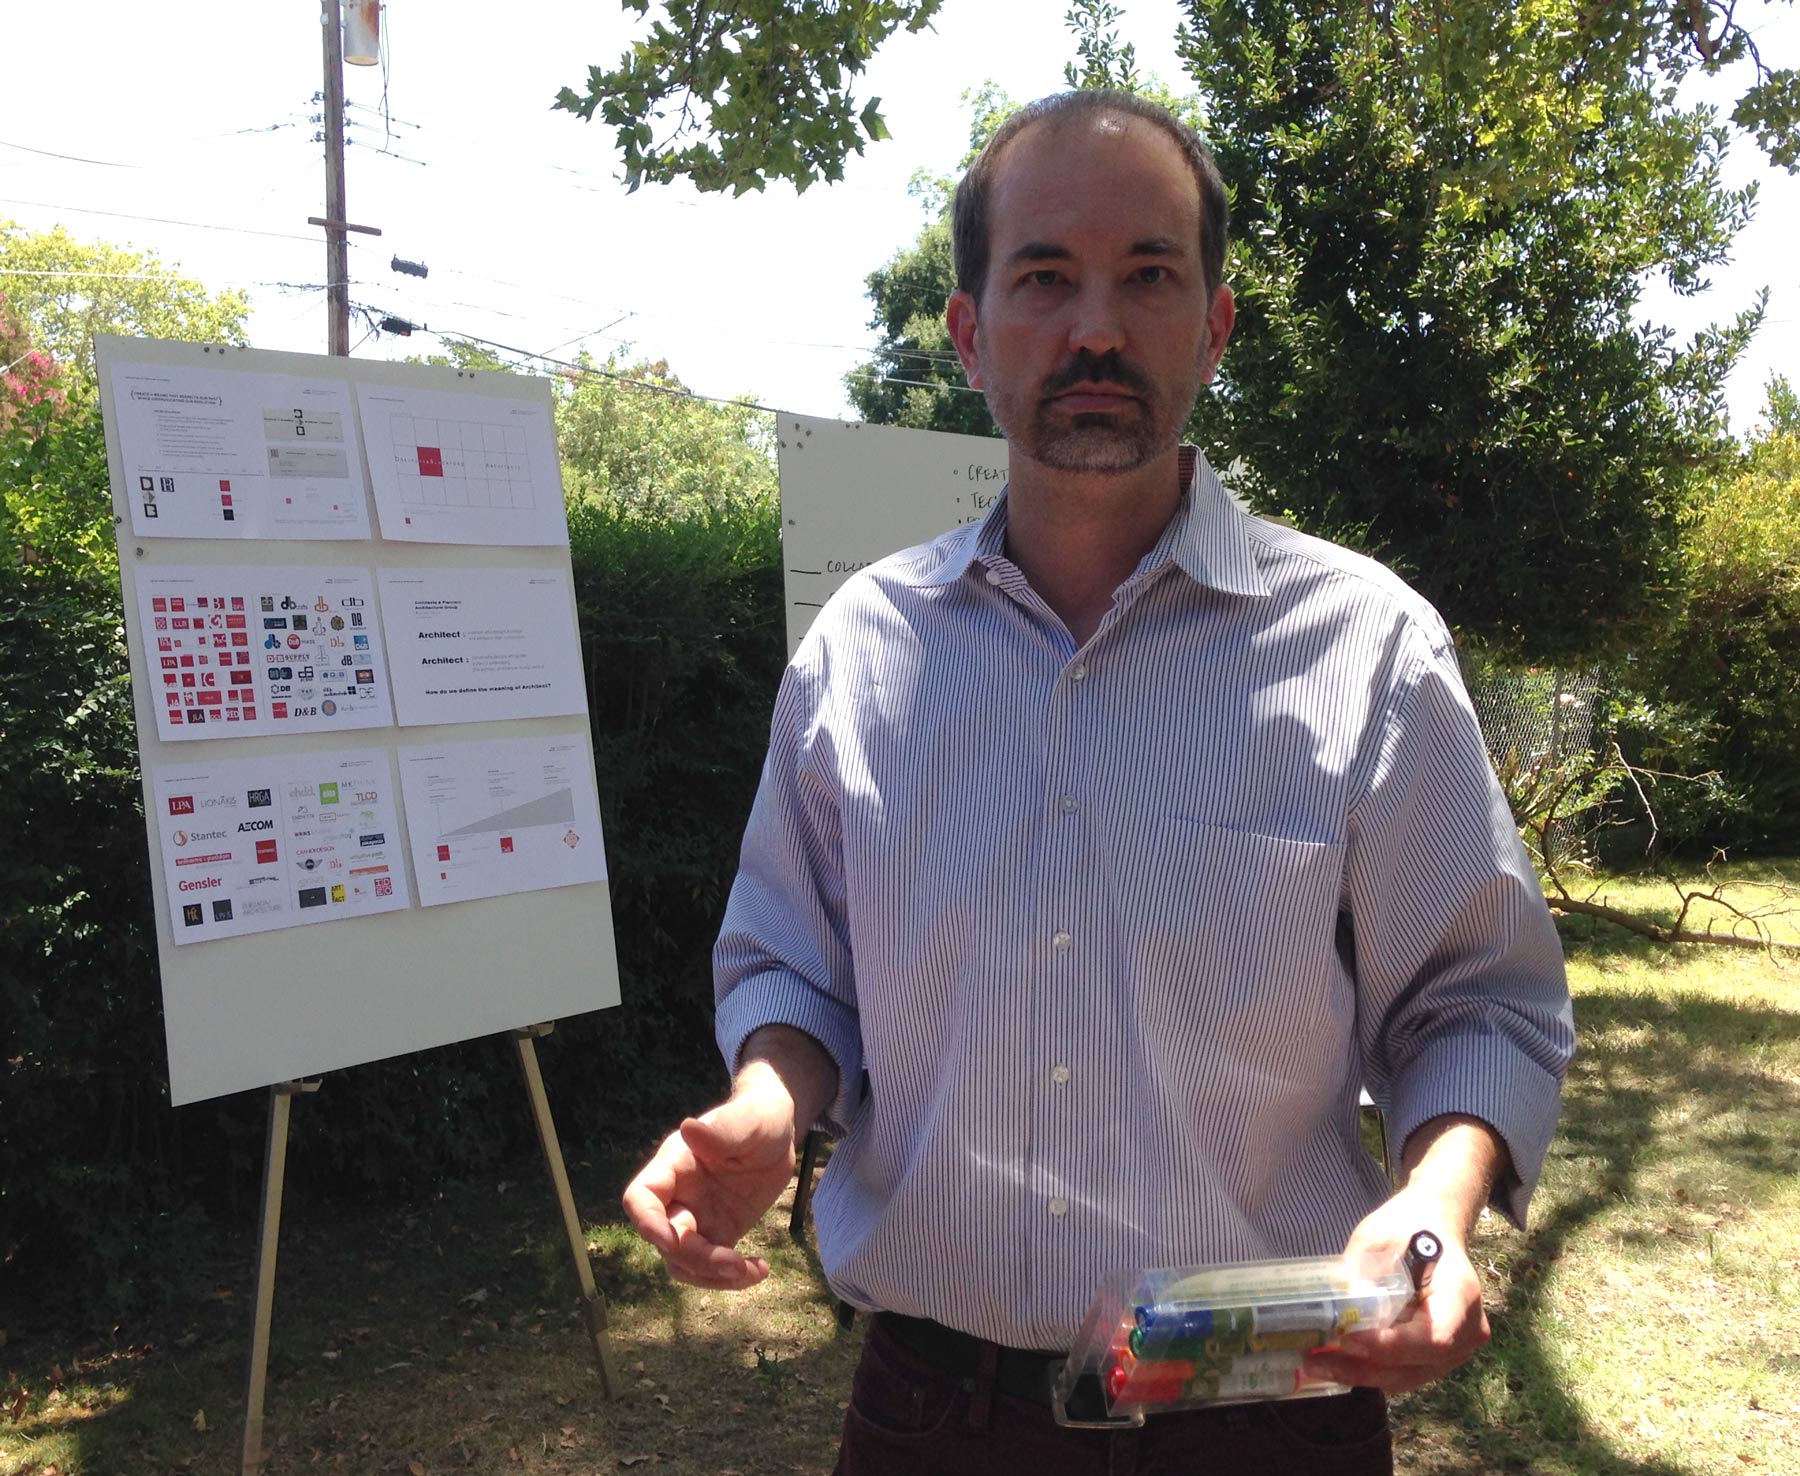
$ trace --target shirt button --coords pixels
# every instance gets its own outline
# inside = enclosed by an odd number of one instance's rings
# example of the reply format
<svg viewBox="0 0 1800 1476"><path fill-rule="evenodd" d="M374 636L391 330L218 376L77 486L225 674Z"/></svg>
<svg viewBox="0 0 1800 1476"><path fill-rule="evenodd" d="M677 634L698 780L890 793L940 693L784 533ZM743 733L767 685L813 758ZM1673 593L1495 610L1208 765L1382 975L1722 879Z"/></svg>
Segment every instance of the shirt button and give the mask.
<svg viewBox="0 0 1800 1476"><path fill-rule="evenodd" d="M997 586L1003 582L1004 576L1002 572L996 568L990 568L986 571L985 578L990 584Z"/></svg>
<svg viewBox="0 0 1800 1476"><path fill-rule="evenodd" d="M1067 931L1059 931L1053 934L1051 941L1053 946L1058 952L1067 953L1072 947L1072 937Z"/></svg>
<svg viewBox="0 0 1800 1476"><path fill-rule="evenodd" d="M1070 1069L1065 1065L1059 1064L1052 1069L1051 1076L1053 1083L1059 1086L1067 1084L1071 1077Z"/></svg>
<svg viewBox="0 0 1800 1476"><path fill-rule="evenodd" d="M1067 1200L1059 1197L1051 1200L1047 1206L1052 1215L1060 1218L1067 1214L1069 1206Z"/></svg>
<svg viewBox="0 0 1800 1476"><path fill-rule="evenodd" d="M1079 804L1076 798L1070 794L1063 794L1058 801L1058 806L1063 814L1074 814L1079 808Z"/></svg>
<svg viewBox="0 0 1800 1476"><path fill-rule="evenodd" d="M1070 680L1078 683L1084 681L1088 673L1085 663L1078 662L1069 668L1068 675Z"/></svg>

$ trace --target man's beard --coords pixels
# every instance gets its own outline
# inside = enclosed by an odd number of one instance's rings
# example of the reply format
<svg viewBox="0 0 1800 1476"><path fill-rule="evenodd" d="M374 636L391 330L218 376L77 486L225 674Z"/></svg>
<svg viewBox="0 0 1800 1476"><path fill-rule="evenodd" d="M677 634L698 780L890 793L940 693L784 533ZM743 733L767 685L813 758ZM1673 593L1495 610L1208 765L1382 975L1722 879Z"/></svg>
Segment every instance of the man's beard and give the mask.
<svg viewBox="0 0 1800 1476"><path fill-rule="evenodd" d="M1044 467L1071 472L1125 473L1142 468L1178 442L1182 421L1166 416L1166 403L1143 372L1122 359L1115 349L1097 356L1083 349L1043 384L1029 406L1014 404L1004 390L990 389L987 396L990 412L1007 440ZM1139 398L1115 411L1066 413L1057 409L1054 397L1077 384L1105 384L1129 391Z"/></svg>

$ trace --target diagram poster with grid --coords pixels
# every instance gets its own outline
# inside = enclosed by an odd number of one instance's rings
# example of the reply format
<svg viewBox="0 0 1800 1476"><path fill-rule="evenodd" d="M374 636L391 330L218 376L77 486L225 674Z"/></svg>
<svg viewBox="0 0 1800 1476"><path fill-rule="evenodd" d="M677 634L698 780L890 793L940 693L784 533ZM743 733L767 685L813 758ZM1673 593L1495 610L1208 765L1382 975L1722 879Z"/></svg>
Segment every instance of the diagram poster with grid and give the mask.
<svg viewBox="0 0 1800 1476"><path fill-rule="evenodd" d="M548 381L524 376L101 336L96 340L144 795L172 1098L177 1105L617 1005L619 990L601 822L605 780L595 774ZM419 521L372 516L372 489L398 491L397 451L440 472ZM419 671L458 694L455 701L413 702ZM388 591L407 592L396 624L382 618ZM155 480L156 517L143 516L145 477Z"/></svg>
<svg viewBox="0 0 1800 1476"><path fill-rule="evenodd" d="M368 449L370 474L383 538L392 541L524 546L567 545L568 534L550 404L511 402L480 393L382 385L358 385L357 398Z"/></svg>

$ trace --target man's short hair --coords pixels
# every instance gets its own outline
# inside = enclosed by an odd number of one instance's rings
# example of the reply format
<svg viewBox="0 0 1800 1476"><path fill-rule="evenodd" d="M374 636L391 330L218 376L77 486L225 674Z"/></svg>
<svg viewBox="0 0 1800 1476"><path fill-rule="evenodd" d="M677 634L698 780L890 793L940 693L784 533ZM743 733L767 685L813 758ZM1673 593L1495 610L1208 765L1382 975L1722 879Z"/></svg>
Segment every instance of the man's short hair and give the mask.
<svg viewBox="0 0 1800 1476"><path fill-rule="evenodd" d="M990 201L1002 153L1019 134L1036 122L1064 120L1086 115L1122 114L1144 120L1158 128L1179 146L1196 180L1200 201L1200 243L1203 274L1209 298L1222 283L1228 235L1229 207L1224 183L1210 150L1194 130L1157 103L1128 92L1102 89L1087 89L1058 94L1032 102L1005 118L960 182L955 193L952 214L952 243L957 287L980 299L990 259Z"/></svg>

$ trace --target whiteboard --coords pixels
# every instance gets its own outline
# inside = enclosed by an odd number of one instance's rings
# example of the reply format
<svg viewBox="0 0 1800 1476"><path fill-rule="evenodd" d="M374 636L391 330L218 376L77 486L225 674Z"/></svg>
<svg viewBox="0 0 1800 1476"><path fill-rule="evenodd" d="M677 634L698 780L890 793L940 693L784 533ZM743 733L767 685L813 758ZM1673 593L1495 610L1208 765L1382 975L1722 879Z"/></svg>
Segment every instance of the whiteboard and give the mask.
<svg viewBox="0 0 1800 1476"><path fill-rule="evenodd" d="M176 370L321 377L343 382L508 397L548 410L552 392L545 381L521 376L99 335L96 339L142 770L172 1101L177 1105L616 1005L620 996L608 887L604 881L357 917L176 947L173 943L152 783L156 768L193 760L198 749L219 760L361 748L384 749L391 765L398 746L539 737L578 739L592 768L591 732L586 716L397 727L169 744L159 740L137 595L140 571L175 565L356 565L368 568L480 567L560 573L575 608L568 547L481 546L369 540L159 538L135 536L116 417L107 395L116 362L152 363ZM412 850L403 813L401 856Z"/></svg>
<svg viewBox="0 0 1800 1476"><path fill-rule="evenodd" d="M791 655L825 601L853 572L891 553L923 543L960 524L979 520L1004 489L1008 472L1008 444L1001 439L846 422L781 413L777 421L787 627Z"/></svg>

